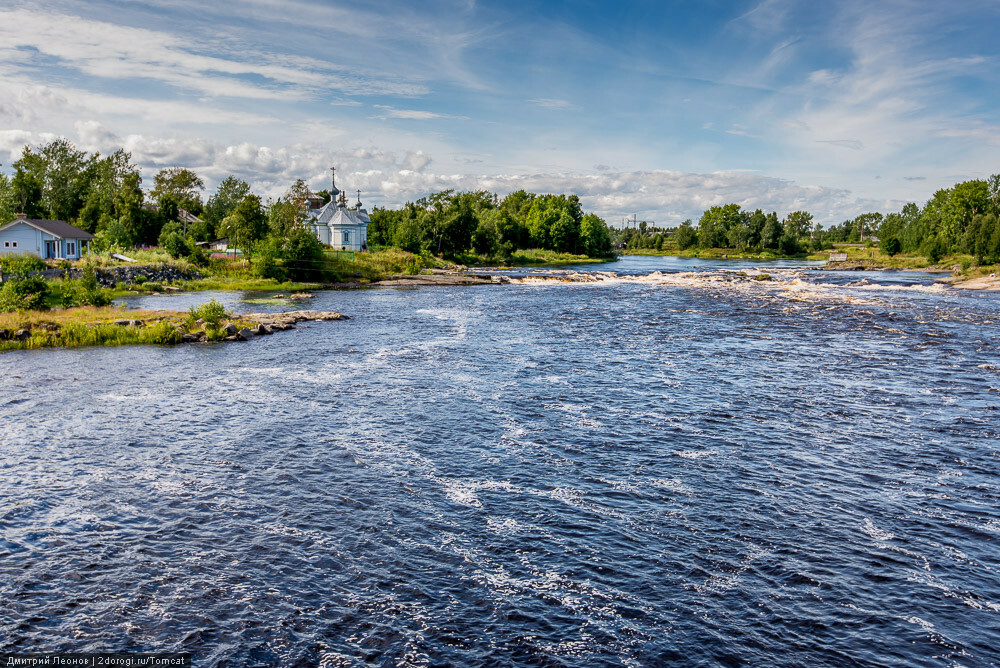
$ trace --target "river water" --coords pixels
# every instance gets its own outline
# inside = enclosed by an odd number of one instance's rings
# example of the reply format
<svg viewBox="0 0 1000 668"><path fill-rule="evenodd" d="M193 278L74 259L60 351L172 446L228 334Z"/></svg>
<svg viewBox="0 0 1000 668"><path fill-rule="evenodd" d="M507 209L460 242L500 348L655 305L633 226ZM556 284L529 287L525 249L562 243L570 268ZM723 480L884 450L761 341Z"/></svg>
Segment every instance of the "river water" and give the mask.
<svg viewBox="0 0 1000 668"><path fill-rule="evenodd" d="M196 665L832 665L996 665L1000 656L1000 296L939 287L925 274L843 273L659 258L624 258L585 283L535 280L510 285L318 292L310 307L347 313L352 320L315 323L248 343L13 352L0 355L0 649L10 651L191 651ZM244 301L259 295L193 293L131 300L138 307L183 309L214 296L240 311L295 308Z"/></svg>

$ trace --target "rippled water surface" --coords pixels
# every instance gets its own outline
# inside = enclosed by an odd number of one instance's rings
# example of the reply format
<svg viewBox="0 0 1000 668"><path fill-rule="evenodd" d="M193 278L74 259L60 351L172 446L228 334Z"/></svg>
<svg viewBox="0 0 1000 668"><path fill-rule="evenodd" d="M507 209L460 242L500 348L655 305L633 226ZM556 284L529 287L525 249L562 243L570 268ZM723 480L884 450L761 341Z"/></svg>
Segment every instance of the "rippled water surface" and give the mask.
<svg viewBox="0 0 1000 668"><path fill-rule="evenodd" d="M1000 296L939 288L922 275L836 274L777 266L681 266L646 257L591 269L620 272L586 283L543 282L464 288L385 289L318 293L311 308L342 311L352 320L320 323L242 344L24 351L0 356L0 649L24 651L189 651L200 665L511 664L569 665L991 665L1000 656ZM183 308L210 295L188 294L136 300L144 307ZM220 294L236 310L282 309L281 304L247 304L239 294Z"/></svg>

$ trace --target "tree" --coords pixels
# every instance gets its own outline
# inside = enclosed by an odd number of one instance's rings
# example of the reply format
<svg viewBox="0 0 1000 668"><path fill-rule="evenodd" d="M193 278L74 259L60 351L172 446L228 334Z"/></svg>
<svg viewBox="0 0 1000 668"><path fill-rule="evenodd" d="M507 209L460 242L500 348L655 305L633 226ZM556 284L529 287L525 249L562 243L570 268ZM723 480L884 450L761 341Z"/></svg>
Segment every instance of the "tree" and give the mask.
<svg viewBox="0 0 1000 668"><path fill-rule="evenodd" d="M902 244L898 238L894 236L881 239L880 248L883 252L892 257L900 252L902 248Z"/></svg>
<svg viewBox="0 0 1000 668"><path fill-rule="evenodd" d="M764 249L778 249L782 238L784 234L784 226L778 219L776 212L772 212L766 215L764 224L761 234L761 244Z"/></svg>
<svg viewBox="0 0 1000 668"><path fill-rule="evenodd" d="M30 218L41 218L45 217L42 201L46 167L44 158L34 152L26 146L20 159L12 163L15 171L12 181L12 186L16 207Z"/></svg>
<svg viewBox="0 0 1000 668"><path fill-rule="evenodd" d="M0 225L4 225L14 219L15 215L15 195L13 186L6 174L0 173Z"/></svg>
<svg viewBox="0 0 1000 668"><path fill-rule="evenodd" d="M676 235L677 245L680 250L686 250L698 244L698 238L697 234L692 226L692 220L685 220L678 229Z"/></svg>
<svg viewBox="0 0 1000 668"><path fill-rule="evenodd" d="M140 186L141 180L138 173L128 173L124 178L121 186L114 197L114 211L120 230L116 230L114 235L116 242L129 246L133 246L145 237L153 236L154 240L156 235L147 234L147 229L154 226L146 224L151 221L142 208L143 194Z"/></svg>
<svg viewBox="0 0 1000 668"><path fill-rule="evenodd" d="M472 235L472 249L478 254L483 257L488 257L494 255L500 245L500 241L499 234L497 230L496 220L499 215L499 211L493 211L488 214L481 217Z"/></svg>
<svg viewBox="0 0 1000 668"><path fill-rule="evenodd" d="M704 248L714 248L724 246L728 241L729 231L733 226L746 223L748 216L746 212L741 211L740 205L733 203L722 206L714 206L704 212L699 223L699 245Z"/></svg>
<svg viewBox="0 0 1000 668"><path fill-rule="evenodd" d="M784 225L786 230L797 237L802 237L807 235L811 228L813 217L811 213L804 211L796 211L789 214L788 215Z"/></svg>
<svg viewBox="0 0 1000 668"><path fill-rule="evenodd" d="M863 241L867 232L869 235L879 228L883 221L883 217L881 213L877 212L871 212L862 214L856 217L853 222L854 229L858 232L858 240Z"/></svg>
<svg viewBox="0 0 1000 668"><path fill-rule="evenodd" d="M179 207L198 216L202 211L200 192L204 190L204 182L195 172L186 168L173 167L161 170L154 176L154 187L151 193L152 199L158 202L162 196L170 194L175 196Z"/></svg>
<svg viewBox="0 0 1000 668"><path fill-rule="evenodd" d="M580 239L582 252L591 257L609 257L614 254L609 230L605 221L593 213L584 215L580 222Z"/></svg>
<svg viewBox="0 0 1000 668"><path fill-rule="evenodd" d="M219 233L229 238L231 244L248 254L255 243L263 239L268 234L267 221L259 197L254 194L248 194L222 222Z"/></svg>
<svg viewBox="0 0 1000 668"><path fill-rule="evenodd" d="M238 204L245 197L250 193L250 187L248 183L231 175L220 183L215 194L210 197L202 212L202 218L209 224L210 234L214 234L216 229L222 221Z"/></svg>
<svg viewBox="0 0 1000 668"><path fill-rule="evenodd" d="M549 236L552 249L559 252L574 253L578 243L580 230L579 225L566 210L559 212L557 218L553 221L549 231Z"/></svg>

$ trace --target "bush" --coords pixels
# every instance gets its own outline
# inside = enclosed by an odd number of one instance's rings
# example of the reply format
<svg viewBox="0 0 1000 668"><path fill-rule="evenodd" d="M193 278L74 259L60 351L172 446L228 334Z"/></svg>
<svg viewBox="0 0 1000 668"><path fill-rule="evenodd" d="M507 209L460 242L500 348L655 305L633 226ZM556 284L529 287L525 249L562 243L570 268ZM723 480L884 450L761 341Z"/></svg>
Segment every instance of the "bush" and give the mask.
<svg viewBox="0 0 1000 668"><path fill-rule="evenodd" d="M104 306L108 304L112 301L107 291L101 288L97 281L95 272L92 267L88 266L84 268L81 278L77 281L72 294L73 301L77 305Z"/></svg>
<svg viewBox="0 0 1000 668"><path fill-rule="evenodd" d="M880 250L891 257L892 257L902 251L902 245L900 241L897 237L893 236L882 240L880 244Z"/></svg>
<svg viewBox="0 0 1000 668"><path fill-rule="evenodd" d="M49 294L49 285L43 280L36 277L24 277L12 280L6 280L0 288L0 311L44 310L48 310L47 298Z"/></svg>
<svg viewBox="0 0 1000 668"><path fill-rule="evenodd" d="M189 313L195 320L200 319L206 324L206 330L210 327L214 329L218 327L220 323L226 316L224 306L213 297L210 301L197 307L192 305L189 310Z"/></svg>
<svg viewBox="0 0 1000 668"><path fill-rule="evenodd" d="M30 254L12 254L0 257L0 267L5 276L26 277L28 273L47 269L46 263L37 256Z"/></svg>
<svg viewBox="0 0 1000 668"><path fill-rule="evenodd" d="M921 252L931 264L937 264L945 253L941 243L936 236L927 238L921 248Z"/></svg>
<svg viewBox="0 0 1000 668"><path fill-rule="evenodd" d="M184 237L179 232L172 232L161 237L161 245L173 259L178 259L187 257L190 251L188 244Z"/></svg>

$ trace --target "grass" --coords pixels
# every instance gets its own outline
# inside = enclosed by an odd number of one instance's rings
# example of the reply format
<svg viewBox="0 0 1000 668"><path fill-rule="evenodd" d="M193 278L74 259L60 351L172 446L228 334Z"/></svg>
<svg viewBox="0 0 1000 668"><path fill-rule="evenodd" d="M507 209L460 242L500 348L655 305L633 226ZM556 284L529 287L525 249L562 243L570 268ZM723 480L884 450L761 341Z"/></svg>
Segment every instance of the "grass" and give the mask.
<svg viewBox="0 0 1000 668"><path fill-rule="evenodd" d="M918 253L900 253L891 257L875 247L870 248L858 245L838 245L835 249L811 255L808 259L827 260L831 252L848 254L847 264L864 266L875 269L884 268L952 272L958 267L958 272L969 277L987 275L996 269L992 266L980 267L976 265L973 257L966 254L951 254L943 256L937 263L931 263L929 259Z"/></svg>
<svg viewBox="0 0 1000 668"><path fill-rule="evenodd" d="M200 330L190 320L191 313L168 311L131 310L120 307L81 307L50 311L32 311L0 313L0 328L13 332L22 329L31 331L31 337L25 340L0 340L0 351L54 347L109 346L144 344L179 344L184 333L195 333ZM239 318L229 320L238 328L254 326L255 322ZM221 337L218 329L208 326L204 330L209 338L215 340ZM115 324L121 320L140 320L141 326Z"/></svg>
<svg viewBox="0 0 1000 668"><path fill-rule="evenodd" d="M778 254L772 251L738 251L734 249L720 248L707 249L695 248L680 250L675 246L665 246L662 250L650 249L626 249L621 252L627 255L654 256L668 256L692 258L725 259L742 259L761 260L765 261L778 259L795 258L800 259L806 256L802 254L789 256Z"/></svg>
<svg viewBox="0 0 1000 668"><path fill-rule="evenodd" d="M461 254L455 258L463 264L469 266L497 266L548 265L552 266L588 263L601 263L614 261L617 257L600 258L542 249L517 250L506 260L491 256L484 256L473 253Z"/></svg>

